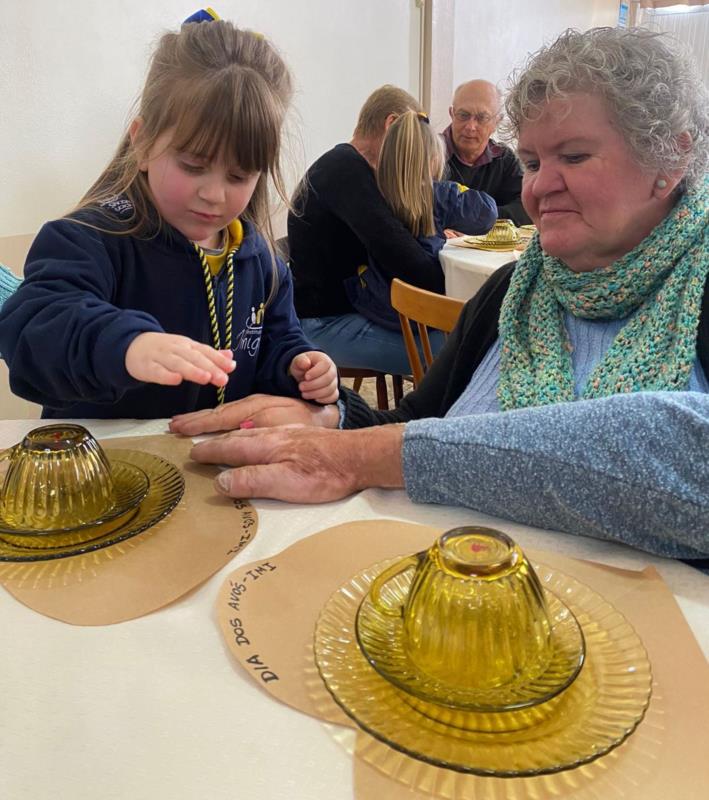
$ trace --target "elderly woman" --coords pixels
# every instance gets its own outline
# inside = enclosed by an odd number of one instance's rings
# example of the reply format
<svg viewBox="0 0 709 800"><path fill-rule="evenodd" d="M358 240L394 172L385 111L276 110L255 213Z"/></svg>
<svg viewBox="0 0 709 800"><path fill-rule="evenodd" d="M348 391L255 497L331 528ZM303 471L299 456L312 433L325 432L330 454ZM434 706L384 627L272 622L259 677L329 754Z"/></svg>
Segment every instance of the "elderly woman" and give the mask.
<svg viewBox="0 0 709 800"><path fill-rule="evenodd" d="M527 524L623 541L668 557L703 558L709 556L709 255L707 166L709 128L707 95L693 69L657 35L639 30L596 29L583 33L569 31L535 55L516 80L507 100L507 111L525 170L522 200L539 232L517 263L500 269L465 307L460 322L421 385L393 412L373 412L354 394L343 391L339 405L319 409L285 398L252 397L224 409L174 419L171 429L185 433L293 422L347 428L399 423L361 430L243 430L195 446L195 460L235 465L218 477L219 490L234 496L263 496L303 502L332 500L366 487L405 487L413 501L458 504Z"/></svg>

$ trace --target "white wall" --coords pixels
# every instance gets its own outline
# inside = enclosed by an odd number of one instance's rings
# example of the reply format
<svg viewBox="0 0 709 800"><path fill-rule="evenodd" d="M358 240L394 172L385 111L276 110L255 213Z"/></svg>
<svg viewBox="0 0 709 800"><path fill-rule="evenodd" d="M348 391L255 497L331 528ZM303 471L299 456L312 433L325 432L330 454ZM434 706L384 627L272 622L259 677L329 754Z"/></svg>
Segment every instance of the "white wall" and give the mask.
<svg viewBox="0 0 709 800"><path fill-rule="evenodd" d="M196 0L33 0L14 3L3 3L0 45L0 236L33 232L43 221L63 214L79 199L110 157L117 144L143 80L149 52L162 31L175 28L200 5ZM360 105L372 89L388 81L418 93L420 11L415 0L217 0L216 10L224 17L268 35L277 45L292 68L296 84L291 185L310 162L335 143L349 138ZM507 0L493 4L487 0L455 0L453 86L476 75L504 84L510 71L532 51L567 27L587 28L599 24L616 24L618 4L615 0ZM434 108L447 109L448 99L434 98ZM446 97L454 86L440 90Z"/></svg>
<svg viewBox="0 0 709 800"><path fill-rule="evenodd" d="M552 41L564 30L570 27L585 30L592 27L617 24L619 5L618 0L506 0L502 2L490 2L486 0L457 0L455 11L454 59L453 69L454 87L472 78L483 78L498 84L503 91L513 69L523 64L529 53Z"/></svg>
<svg viewBox="0 0 709 800"><path fill-rule="evenodd" d="M46 220L62 215L80 198L110 157L128 120L130 108L142 85L148 56L160 32L177 28L182 20L201 6L198 0L30 0L18 3L3 2L0 47L0 236L32 232ZM336 142L349 139L361 103L372 90L387 81L417 93L420 10L412 0L215 0L215 10L223 17L266 34L282 52L295 75L294 173L301 174L310 162Z"/></svg>
<svg viewBox="0 0 709 800"><path fill-rule="evenodd" d="M709 4L699 7L687 7L683 10L668 13L673 9L660 9L656 12L649 10L641 10L639 17L639 25L670 34L676 39L682 42L695 60L705 85L709 87Z"/></svg>

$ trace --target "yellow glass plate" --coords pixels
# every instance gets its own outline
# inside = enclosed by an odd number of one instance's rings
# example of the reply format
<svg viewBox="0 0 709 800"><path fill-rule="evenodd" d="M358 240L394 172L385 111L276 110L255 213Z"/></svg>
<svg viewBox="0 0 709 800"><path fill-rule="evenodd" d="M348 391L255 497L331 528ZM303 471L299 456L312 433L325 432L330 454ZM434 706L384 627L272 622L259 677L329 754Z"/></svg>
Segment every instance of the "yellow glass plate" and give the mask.
<svg viewBox="0 0 709 800"><path fill-rule="evenodd" d="M68 533L54 533L42 536L24 537L0 533L0 561L19 562L49 560L77 555L106 547L137 535L155 524L170 513L182 497L184 490L184 478L176 466L160 457L146 452L112 449L105 452L111 463L119 461L131 464L147 475L149 484L147 492L140 505L111 520Z"/></svg>
<svg viewBox="0 0 709 800"><path fill-rule="evenodd" d="M651 696L651 671L647 654L638 635L620 612L587 585L544 565L534 564L543 586L563 598L580 623L586 642L586 659L583 670L567 690L548 703L509 713L518 719L526 714L525 723L499 730L493 724L485 731L444 717L450 709L430 703L423 706L424 711L437 710L437 719L420 711L422 701L399 690L372 668L358 646L355 630L355 615L374 578L395 559L374 565L356 574L331 596L322 611L315 628L314 653L320 675L333 698L360 727L384 743L408 755L437 766L486 776L517 777L554 773L592 761L621 744L642 721ZM505 715L491 713L492 723Z"/></svg>
<svg viewBox="0 0 709 800"><path fill-rule="evenodd" d="M372 603L368 595L364 598L358 609L355 626L358 643L369 663L384 677L401 689L423 700L460 709L493 712L524 708L546 702L567 688L578 675L584 661L585 645L582 631L574 615L552 592L544 590L550 616L553 656L545 672L527 684L512 683L498 688L481 691L466 691L452 689L418 670L411 662L404 646L403 620L401 615L386 614ZM403 606L413 577L413 570L407 570L382 585L381 601L384 606L394 608Z"/></svg>
<svg viewBox="0 0 709 800"><path fill-rule="evenodd" d="M14 536L43 537L49 534L54 534L75 532L87 528L94 528L99 525L124 515L139 504L147 494L149 487L149 479L145 472L134 464L117 460L111 462L111 474L114 488L113 505L108 509L97 519L74 526L41 530L19 528L12 525L0 514L0 533L8 533Z"/></svg>
<svg viewBox="0 0 709 800"><path fill-rule="evenodd" d="M465 237L464 242L477 249L502 252L513 251L520 243L519 239L513 241L496 243L496 242L488 240L483 236L470 236Z"/></svg>

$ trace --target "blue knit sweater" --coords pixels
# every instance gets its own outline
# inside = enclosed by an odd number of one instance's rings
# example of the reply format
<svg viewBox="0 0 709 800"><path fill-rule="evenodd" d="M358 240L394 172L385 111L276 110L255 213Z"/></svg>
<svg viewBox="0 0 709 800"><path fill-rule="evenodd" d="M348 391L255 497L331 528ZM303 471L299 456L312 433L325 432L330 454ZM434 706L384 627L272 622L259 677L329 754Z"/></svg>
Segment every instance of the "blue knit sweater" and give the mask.
<svg viewBox="0 0 709 800"><path fill-rule="evenodd" d="M21 283L21 279L15 276L13 272L6 267L0 264L0 309L4 303L17 289Z"/></svg>

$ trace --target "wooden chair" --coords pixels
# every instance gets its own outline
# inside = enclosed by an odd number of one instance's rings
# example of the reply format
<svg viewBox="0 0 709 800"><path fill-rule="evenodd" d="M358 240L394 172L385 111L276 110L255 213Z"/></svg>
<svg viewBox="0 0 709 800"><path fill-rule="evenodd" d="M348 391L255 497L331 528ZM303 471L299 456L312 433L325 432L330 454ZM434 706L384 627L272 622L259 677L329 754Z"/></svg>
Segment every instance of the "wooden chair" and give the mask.
<svg viewBox="0 0 709 800"><path fill-rule="evenodd" d="M388 391L386 381L386 374L375 370L338 367L338 372L341 378L354 379L353 388L354 392L359 392L363 379L368 378L374 378L376 383L377 403L378 410L388 410L389 406L388 395ZM392 374L393 395L394 405L398 406L403 396L403 376Z"/></svg>
<svg viewBox="0 0 709 800"><path fill-rule="evenodd" d="M386 374L372 369L361 369L338 367L338 372L341 378L353 379L353 390L358 393L365 378L374 378L376 382L377 403L379 410L385 410L389 408ZM392 375L393 395L395 406L399 405L403 396L403 380L401 375ZM276 253L288 264L289 260L289 247L288 236L283 236L275 242Z"/></svg>
<svg viewBox="0 0 709 800"><path fill-rule="evenodd" d="M431 365L433 358L428 332L429 327L448 333L454 329L465 302L416 287L394 278L391 285L391 304L399 314L402 331L411 368L415 387L420 383L427 368ZM425 364L422 364L419 351L412 327L412 322L416 323L423 352Z"/></svg>

